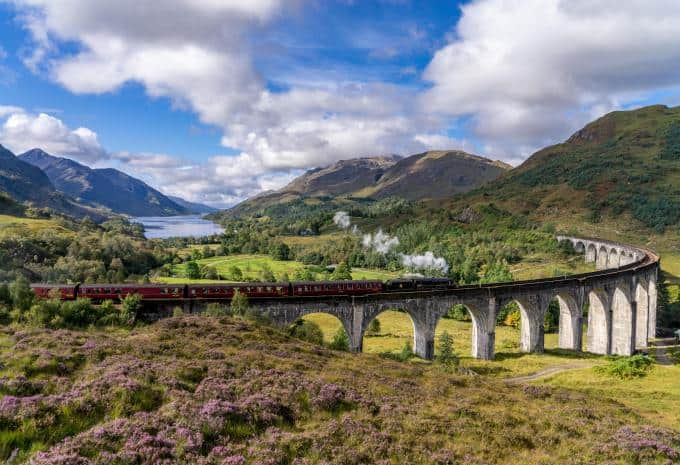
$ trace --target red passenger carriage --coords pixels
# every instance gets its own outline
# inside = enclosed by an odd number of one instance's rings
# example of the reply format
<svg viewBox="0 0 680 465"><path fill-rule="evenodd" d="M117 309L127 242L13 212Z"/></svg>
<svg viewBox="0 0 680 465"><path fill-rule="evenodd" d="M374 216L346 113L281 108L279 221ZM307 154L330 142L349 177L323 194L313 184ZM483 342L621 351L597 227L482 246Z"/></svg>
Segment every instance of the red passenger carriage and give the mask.
<svg viewBox="0 0 680 465"><path fill-rule="evenodd" d="M40 298L50 298L55 297L55 293L62 300L73 300L76 298L77 294L78 285L58 284L31 284L31 287L36 296Z"/></svg>
<svg viewBox="0 0 680 465"><path fill-rule="evenodd" d="M256 282L254 283L216 284L200 284L188 286L188 297L199 299L230 299L238 288L239 293L251 298L278 297L284 297L289 295L290 283L278 283Z"/></svg>
<svg viewBox="0 0 680 465"><path fill-rule="evenodd" d="M186 297L186 285L174 285L166 284L162 285L146 284L139 285L131 284L84 284L79 286L78 297L88 298L94 301L113 300L121 299L130 294L139 294L145 300L161 300L182 298Z"/></svg>
<svg viewBox="0 0 680 465"><path fill-rule="evenodd" d="M383 288L383 283L379 281L356 280L358 281L320 281L298 282L292 283L292 291L294 296L317 296L340 295L364 295L382 292Z"/></svg>

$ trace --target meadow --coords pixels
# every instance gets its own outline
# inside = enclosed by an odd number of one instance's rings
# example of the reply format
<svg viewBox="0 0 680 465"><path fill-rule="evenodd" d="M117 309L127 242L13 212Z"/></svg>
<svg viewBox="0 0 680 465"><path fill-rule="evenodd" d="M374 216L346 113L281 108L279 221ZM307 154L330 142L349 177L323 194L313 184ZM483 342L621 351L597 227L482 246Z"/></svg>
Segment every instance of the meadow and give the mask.
<svg viewBox="0 0 680 465"><path fill-rule="evenodd" d="M296 340L283 332L238 318L197 316L171 318L132 329L54 330L9 326L0 330L0 393L0 460L37 465L88 465L180 463L206 465L282 464L301 465L391 464L487 465L520 463L530 465L597 463L626 464L669 464L680 457L680 435L676 429L659 426L658 422L604 393L537 385L510 385L492 377L455 373L436 363L395 361L369 354L348 354Z"/></svg>
<svg viewBox="0 0 680 465"><path fill-rule="evenodd" d="M291 260L286 261L276 260L266 255L257 255L242 254L236 255L210 257L196 260L199 266L213 266L220 275L229 276L231 268L235 266L241 270L244 280L258 280L264 270L269 270L277 277L286 274L292 279L295 272L306 267L303 263ZM190 280L186 278L186 263L173 265L170 277L158 277L153 280L162 283L183 283L187 282L199 283L230 282L224 280L220 281L200 279L196 280ZM370 279L387 280L399 276L399 274L382 270L355 268L352 271L352 278L356 280Z"/></svg>

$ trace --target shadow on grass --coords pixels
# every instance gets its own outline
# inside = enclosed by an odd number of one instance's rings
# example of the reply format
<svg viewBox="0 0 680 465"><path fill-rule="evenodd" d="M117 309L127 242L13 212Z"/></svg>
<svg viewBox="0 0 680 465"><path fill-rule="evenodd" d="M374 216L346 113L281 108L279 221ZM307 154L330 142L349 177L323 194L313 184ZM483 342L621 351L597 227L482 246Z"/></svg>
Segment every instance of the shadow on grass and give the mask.
<svg viewBox="0 0 680 465"><path fill-rule="evenodd" d="M545 349L543 354L534 352L496 352L495 356L495 360L499 361L517 359L532 355L550 355L563 358L572 359L594 359L601 358L603 355L594 354L587 352L581 352L572 350L556 348L558 349Z"/></svg>

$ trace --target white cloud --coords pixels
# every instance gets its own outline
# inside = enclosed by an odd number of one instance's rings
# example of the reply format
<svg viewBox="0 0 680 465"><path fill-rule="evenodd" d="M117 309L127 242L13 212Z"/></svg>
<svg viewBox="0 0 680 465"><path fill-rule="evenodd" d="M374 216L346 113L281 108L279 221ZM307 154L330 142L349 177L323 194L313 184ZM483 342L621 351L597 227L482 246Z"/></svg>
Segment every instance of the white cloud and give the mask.
<svg viewBox="0 0 680 465"><path fill-rule="evenodd" d="M160 7L156 0L13 0L35 43L25 61L74 93L112 93L128 82L140 83L152 98L169 98L176 107L194 111L202 122L222 130L222 145L239 150L238 156L216 155L202 164L160 154L128 154L102 155L95 133L86 129L70 130L47 115L26 115L13 122L14 131L7 132L15 145L44 143L46 149L101 163L114 163L151 182L164 191L191 199L216 203L232 203L263 189L280 187L301 169L327 164L337 160L383 153L407 154L433 148L475 151L471 139L483 147L482 153L516 164L537 147L558 141L601 112L626 106L629 102L643 100L656 91L680 86L680 4L674 0L643 1L589 0L473 0L462 7L463 16L450 35L449 43L434 55L423 77L433 85L424 92L367 78L370 83L350 79L335 71L297 65L282 77L262 75L269 54L286 55L285 43L269 48L262 43L277 42L266 34L279 17L293 14L305 0L165 0ZM381 36L368 31L350 39L376 51L384 45ZM474 137L455 139L446 133L461 117L470 118L467 124ZM266 83L271 78L284 85L285 92L269 92ZM416 29L405 33L406 42L423 41L422 32Z"/></svg>
<svg viewBox="0 0 680 465"><path fill-rule="evenodd" d="M421 104L435 112L451 116L473 115L474 131L494 154L525 152L563 138L592 117L593 110L612 109L622 102L645 96L659 89L680 86L680 2L673 0L632 0L623 2L616 0L477 0L462 6L462 15L449 44L435 54L423 76L435 85L423 96Z"/></svg>
<svg viewBox="0 0 680 465"><path fill-rule="evenodd" d="M242 151L235 157L216 156L207 163L219 178L231 184L192 183L185 186L204 196L218 197L253 194L266 185L276 187L298 170L333 162L338 160L381 153L412 153L429 147L413 133L424 135L441 130L441 121L413 111L414 92L389 84L314 80L298 81L290 90L282 93L270 92L253 62L255 58L251 37L260 33L280 14L289 14L302 0L220 1L167 0L160 9L156 0L14 0L21 7L31 7L32 13L24 16L27 27L34 35L33 61L45 67L52 78L74 93L98 93L111 92L132 81L142 84L151 97L167 97L178 107L196 112L202 122L222 128L224 145ZM60 54L58 45L67 39L81 45L76 53Z"/></svg>
<svg viewBox="0 0 680 465"><path fill-rule="evenodd" d="M65 156L82 162L91 163L107 157L107 153L98 141L96 133L87 128L81 127L72 130L59 119L44 113L31 114L18 107L0 107L0 117L7 117L0 128L0 142L13 152L20 153L35 148L40 148L48 152Z"/></svg>

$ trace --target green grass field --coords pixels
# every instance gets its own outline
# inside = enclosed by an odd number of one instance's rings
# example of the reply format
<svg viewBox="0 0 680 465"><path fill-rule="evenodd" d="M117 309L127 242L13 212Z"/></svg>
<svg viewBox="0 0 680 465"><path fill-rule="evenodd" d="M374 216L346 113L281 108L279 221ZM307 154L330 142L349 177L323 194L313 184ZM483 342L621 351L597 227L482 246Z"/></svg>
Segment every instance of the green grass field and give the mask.
<svg viewBox="0 0 680 465"><path fill-rule="evenodd" d="M442 318L436 331L437 338L443 331L447 331L454 337L454 348L461 360L461 365L472 369L481 375L503 378L527 375L547 368L584 363L588 368L569 370L559 374L531 382L582 391L599 397L613 399L649 418L669 427L677 426L680 422L680 365L668 366L655 365L649 375L640 379L622 380L595 371L592 367L608 363L606 357L557 349L557 333L545 334L545 354L526 354L519 351L519 329L505 326L496 326L496 360L484 361L471 358L471 323ZM405 312L387 311L380 314L381 331L379 336L364 336L363 352L371 354L379 354L383 352L400 352L405 343L413 341L413 330L410 318ZM324 334L325 340L329 341L341 325L338 319L326 314L311 314L304 318L319 324ZM435 340L435 351L439 350Z"/></svg>
<svg viewBox="0 0 680 465"><path fill-rule="evenodd" d="M244 279L259 279L262 270L269 268L277 278L285 273L291 278L296 271L305 267L303 263L296 261L279 261L265 255L234 255L230 256L219 256L196 260L200 266L213 266L221 276L229 276L231 267L236 266L242 271ZM172 272L173 277L159 277L154 280L163 283L204 283L223 282L225 281L197 280L190 280L186 278L186 264L173 265ZM399 276L399 274L386 271L356 268L352 270L352 279L370 279L387 280Z"/></svg>
<svg viewBox="0 0 680 465"><path fill-rule="evenodd" d="M57 232L61 234L73 234L73 232L66 229L53 220L45 219L24 218L6 215L0 215L0 237L4 237L12 235L29 235L37 233L44 230L49 230Z"/></svg>

